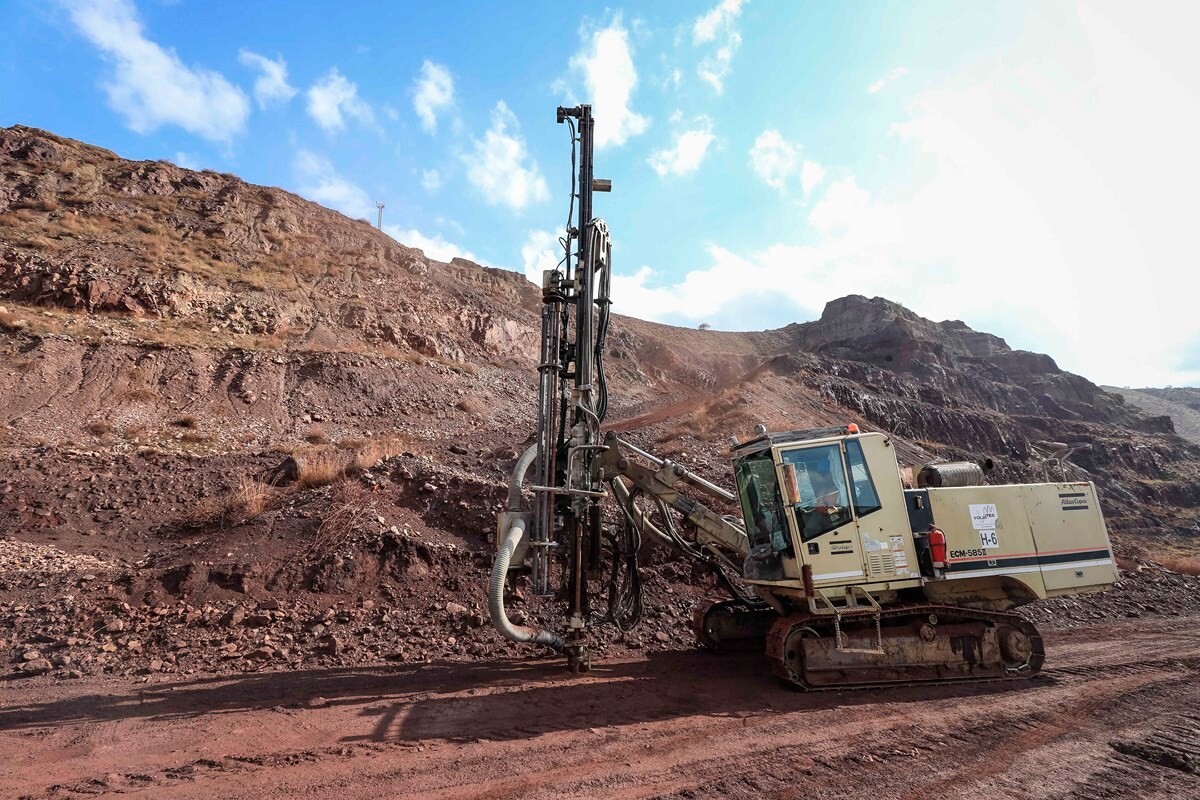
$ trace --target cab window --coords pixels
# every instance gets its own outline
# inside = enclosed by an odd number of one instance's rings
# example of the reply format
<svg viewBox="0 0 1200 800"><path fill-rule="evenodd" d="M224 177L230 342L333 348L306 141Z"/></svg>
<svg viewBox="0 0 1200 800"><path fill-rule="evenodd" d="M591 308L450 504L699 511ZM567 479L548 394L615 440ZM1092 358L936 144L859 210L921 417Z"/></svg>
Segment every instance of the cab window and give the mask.
<svg viewBox="0 0 1200 800"><path fill-rule="evenodd" d="M838 528L851 520L848 493L839 445L823 445L785 452L782 458L795 467L799 496L795 510L802 538L806 541Z"/></svg>
<svg viewBox="0 0 1200 800"><path fill-rule="evenodd" d="M879 510L881 505L863 454L861 443L853 439L846 442L847 464L851 483L855 512L859 518Z"/></svg>
<svg viewBox="0 0 1200 800"><path fill-rule="evenodd" d="M736 464L735 475L749 541L752 546L768 545L771 552L780 553L790 550L785 528L785 519L774 464L769 452L763 456L744 459Z"/></svg>

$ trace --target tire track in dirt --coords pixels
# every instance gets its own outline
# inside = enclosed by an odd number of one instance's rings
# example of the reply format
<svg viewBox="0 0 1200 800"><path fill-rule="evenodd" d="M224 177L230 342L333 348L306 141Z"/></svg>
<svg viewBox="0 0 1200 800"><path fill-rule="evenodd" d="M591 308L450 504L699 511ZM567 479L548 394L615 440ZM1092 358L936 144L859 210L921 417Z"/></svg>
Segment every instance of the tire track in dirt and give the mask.
<svg viewBox="0 0 1200 800"><path fill-rule="evenodd" d="M428 673L365 673L361 692L350 686L315 705L307 695L288 699L286 673L266 698L260 685L233 678L135 690L116 682L15 687L24 722L9 733L0 731L0 760L12 773L0 779L0 795L50 800L101 796L203 798L442 798L765 798L772 800L837 797L976 799L987 795L1098 800L1121 796L1200 796L1188 759L1200 752L1200 725L1191 709L1200 705L1200 638L1187 618L1142 627L1114 625L1050 636L1052 663L1064 664L1027 684L942 686L816 694L795 693L772 680L758 657L679 653L605 665L587 676L570 676L539 665L517 670L498 664L493 678L473 665L441 665ZM60 724L38 704L66 717ZM46 692L63 696L47 705Z"/></svg>
<svg viewBox="0 0 1200 800"><path fill-rule="evenodd" d="M754 381L770 369L776 359L770 358L740 377L714 386L710 389L703 391L690 387L681 387L692 393L682 400L655 408L641 414L615 421L605 421L605 429L617 432L624 432L640 429L656 423L695 412L703 405L714 400L724 393Z"/></svg>

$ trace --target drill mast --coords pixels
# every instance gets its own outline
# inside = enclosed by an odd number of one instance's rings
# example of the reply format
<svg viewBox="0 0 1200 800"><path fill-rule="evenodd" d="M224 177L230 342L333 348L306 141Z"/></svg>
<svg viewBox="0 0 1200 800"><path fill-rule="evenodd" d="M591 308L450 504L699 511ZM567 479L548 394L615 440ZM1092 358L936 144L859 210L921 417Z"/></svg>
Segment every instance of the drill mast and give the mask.
<svg viewBox="0 0 1200 800"><path fill-rule="evenodd" d="M611 245L604 221L593 217L593 191L609 191L611 183L594 179L594 122L589 105L557 109L557 122L570 128L573 166L577 160L566 233L562 241L565 253L559 268L544 273L536 468L537 492L531 531L531 580L536 594L551 596L552 551L557 551L563 580L559 591L568 605L568 631L564 648L572 669L586 670L590 662L583 640L589 610L588 571L599 569L601 537L599 501L606 496L596 465L602 449L599 430L608 408L603 356L609 313ZM575 200L579 204L579 226L573 224Z"/></svg>

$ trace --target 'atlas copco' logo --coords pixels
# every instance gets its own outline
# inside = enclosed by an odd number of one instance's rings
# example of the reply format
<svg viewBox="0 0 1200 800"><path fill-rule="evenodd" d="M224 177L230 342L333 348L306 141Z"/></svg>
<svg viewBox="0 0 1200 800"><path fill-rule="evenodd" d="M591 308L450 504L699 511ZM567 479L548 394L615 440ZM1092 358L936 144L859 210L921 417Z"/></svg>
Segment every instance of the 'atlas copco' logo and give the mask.
<svg viewBox="0 0 1200 800"><path fill-rule="evenodd" d="M1059 496L1062 510L1066 511L1085 510L1089 509L1087 493L1060 493Z"/></svg>

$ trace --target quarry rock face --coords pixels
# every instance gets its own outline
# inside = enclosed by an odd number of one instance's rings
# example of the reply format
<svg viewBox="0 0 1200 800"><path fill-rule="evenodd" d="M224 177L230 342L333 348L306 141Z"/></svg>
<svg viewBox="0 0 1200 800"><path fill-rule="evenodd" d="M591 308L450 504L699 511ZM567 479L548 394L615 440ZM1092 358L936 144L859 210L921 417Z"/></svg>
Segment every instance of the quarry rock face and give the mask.
<svg viewBox="0 0 1200 800"><path fill-rule="evenodd" d="M484 591L496 511L505 501L508 474L534 429L541 291L518 273L463 261L438 262L374 229L284 191L160 162L132 162L95 147L20 126L0 130L0 610L0 660L24 671L61 673L233 671L516 653L486 626ZM615 315L606 358L611 401L607 427L724 485L731 484L726 444L761 423L776 431L850 423L889 433L903 465L918 466L936 458L995 458L997 481L1096 481L1123 563L1143 568L1102 613L1155 615L1161 591L1200 596L1188 579L1153 562L1198 544L1200 447L1176 436L1170 422L1059 368L1050 356L1011 350L1003 340L955 321L933 322L883 298L855 295L831 301L817 320L761 332L693 331ZM686 647L691 606L714 587L685 563L646 549L648 627L613 648ZM536 625L549 612L534 598L518 598L512 614ZM1050 459L1054 442L1088 444L1064 465ZM1047 608L1054 619L1092 613L1066 605Z"/></svg>

